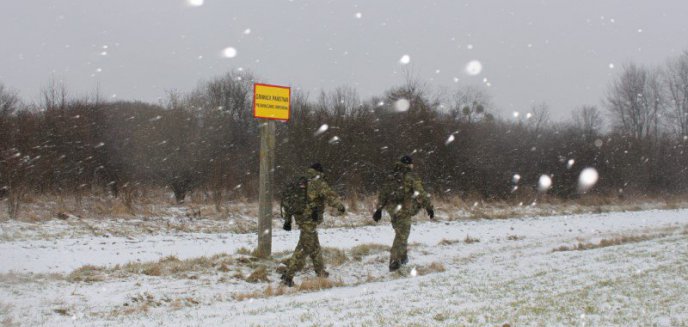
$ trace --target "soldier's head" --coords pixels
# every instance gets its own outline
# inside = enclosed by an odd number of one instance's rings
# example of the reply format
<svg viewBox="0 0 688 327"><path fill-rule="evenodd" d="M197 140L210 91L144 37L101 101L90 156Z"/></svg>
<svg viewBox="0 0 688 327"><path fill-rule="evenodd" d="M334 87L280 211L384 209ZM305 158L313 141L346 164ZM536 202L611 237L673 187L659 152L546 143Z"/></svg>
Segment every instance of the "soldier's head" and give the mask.
<svg viewBox="0 0 688 327"><path fill-rule="evenodd" d="M412 169L413 167L413 162L412 158L408 155L405 155L401 157L399 161L403 164Z"/></svg>
<svg viewBox="0 0 688 327"><path fill-rule="evenodd" d="M310 167L310 168L315 170L321 173L325 172L324 171L322 165L318 162L314 162Z"/></svg>

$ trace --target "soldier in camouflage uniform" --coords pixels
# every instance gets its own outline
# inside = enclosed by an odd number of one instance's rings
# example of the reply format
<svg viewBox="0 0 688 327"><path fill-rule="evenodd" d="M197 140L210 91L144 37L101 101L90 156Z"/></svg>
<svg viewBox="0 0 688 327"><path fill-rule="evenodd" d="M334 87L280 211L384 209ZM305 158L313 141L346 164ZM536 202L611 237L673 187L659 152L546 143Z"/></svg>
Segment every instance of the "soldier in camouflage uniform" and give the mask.
<svg viewBox="0 0 688 327"><path fill-rule="evenodd" d="M388 177L382 191L379 193L377 210L372 217L376 222L380 220L384 208L390 215L393 228L395 232L395 236L391 250L389 268L390 271L395 271L408 262L407 247L411 226L411 220L412 216L416 215L421 208L425 208L427 213L432 220L434 217L434 209L430 201L430 197L424 190L421 180L412 172L413 168L412 158L408 156L403 156L395 165L393 172Z"/></svg>
<svg viewBox="0 0 688 327"><path fill-rule="evenodd" d="M323 168L319 163L315 163L308 169L306 173L308 181L307 188L307 205L304 213L295 216L295 220L300 230L299 240L296 248L292 256L288 262L286 271L281 278L284 284L288 286L293 286L293 278L295 273L303 269L307 257L311 258L313 262L315 272L320 277L328 277L329 273L325 269L324 263L316 229L317 225L323 222L323 216L326 204L338 209L339 213L345 213L345 208L338 196L330 187L324 179Z"/></svg>

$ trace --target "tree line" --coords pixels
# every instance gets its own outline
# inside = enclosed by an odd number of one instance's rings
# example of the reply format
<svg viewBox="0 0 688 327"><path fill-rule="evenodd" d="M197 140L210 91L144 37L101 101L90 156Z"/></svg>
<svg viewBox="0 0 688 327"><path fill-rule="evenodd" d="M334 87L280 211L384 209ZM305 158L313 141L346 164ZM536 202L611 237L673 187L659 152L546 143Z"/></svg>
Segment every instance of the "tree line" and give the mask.
<svg viewBox="0 0 688 327"><path fill-rule="evenodd" d="M657 195L685 192L688 187L688 51L657 68L632 64L624 65L608 86L602 108L586 104L574 110L569 121L556 123L550 120L548 104L536 104L516 117L500 117L484 87L467 86L439 94L413 77L371 99L362 99L354 88L343 87L313 95L298 91L292 92L292 119L277 126L276 185L281 185L315 161L323 163L330 183L350 198L375 193L392 163L404 154L411 154L426 185L436 197L477 197L485 199L507 199L533 195L541 175L551 176L553 183L548 195L570 199L581 195L576 185L582 168L594 167L601 177L592 192L619 195L637 193ZM6 201L9 217L16 217L23 199L28 193L74 195L78 202L84 195L115 196L130 207L147 188L168 188L180 204L193 191L203 192L218 208L228 199L242 197L253 199L257 196L259 123L252 115L253 74L246 72L232 72L202 83L190 92L170 92L160 104L129 101L104 101L98 97L72 97L65 86L52 81L43 91L40 103L28 104L0 83L0 197Z"/></svg>

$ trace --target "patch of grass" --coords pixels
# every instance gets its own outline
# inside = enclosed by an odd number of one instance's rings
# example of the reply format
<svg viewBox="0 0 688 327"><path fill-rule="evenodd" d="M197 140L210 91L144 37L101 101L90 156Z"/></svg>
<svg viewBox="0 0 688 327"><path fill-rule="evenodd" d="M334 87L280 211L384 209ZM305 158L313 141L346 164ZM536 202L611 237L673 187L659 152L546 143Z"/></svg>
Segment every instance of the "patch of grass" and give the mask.
<svg viewBox="0 0 688 327"><path fill-rule="evenodd" d="M552 250L553 252L572 251L580 251L601 248L613 246L622 245L628 243L635 243L649 240L666 236L666 234L661 234L653 235L643 234L641 235L627 235L606 239L601 239L598 243L582 242L569 246L563 245L559 247Z"/></svg>
<svg viewBox="0 0 688 327"><path fill-rule="evenodd" d="M302 283L298 285L297 289L300 291L309 291L309 292L343 286L345 284L340 280L333 281L327 278L315 277L317 278L313 278L305 279Z"/></svg>
<svg viewBox="0 0 688 327"><path fill-rule="evenodd" d="M461 241L457 240L442 239L438 244L438 245L443 246L453 245L458 243Z"/></svg>
<svg viewBox="0 0 688 327"><path fill-rule="evenodd" d="M67 276L67 280L71 282L97 282L105 280L105 268L91 265L85 265L75 270Z"/></svg>
<svg viewBox="0 0 688 327"><path fill-rule="evenodd" d="M349 260L344 250L339 249L335 248L326 247L322 248L322 252L324 260L328 265L335 266L341 266Z"/></svg>
<svg viewBox="0 0 688 327"><path fill-rule="evenodd" d="M471 244L480 242L481 241L477 238L473 238L469 235L466 235L466 238L464 239L464 243L469 244Z"/></svg>
<svg viewBox="0 0 688 327"><path fill-rule="evenodd" d="M357 261L361 261L364 257L372 254L384 252L389 251L390 247L385 245L373 243L369 243L367 244L363 244L355 246L350 250L351 257Z"/></svg>
<svg viewBox="0 0 688 327"><path fill-rule="evenodd" d="M511 240L516 241L525 239L525 236L513 235L508 235L507 238L507 240Z"/></svg>
<svg viewBox="0 0 688 327"><path fill-rule="evenodd" d="M246 279L246 281L250 283L269 282L268 274L267 270L265 266L260 266L254 270Z"/></svg>
<svg viewBox="0 0 688 327"><path fill-rule="evenodd" d="M279 296L287 293L286 287L280 286L273 288L272 285L268 285L263 291L256 291L248 293L236 293L232 295L232 298L237 301L243 301L248 299L263 298L271 297L275 296Z"/></svg>
<svg viewBox="0 0 688 327"><path fill-rule="evenodd" d="M251 250L245 247L241 247L235 251L235 254L244 255L252 256L253 254L253 250Z"/></svg>
<svg viewBox="0 0 688 327"><path fill-rule="evenodd" d="M421 266L416 268L417 274L423 276L421 275L426 275L431 273L440 272L445 272L446 270L445 266L441 263L437 262L434 262L427 266Z"/></svg>

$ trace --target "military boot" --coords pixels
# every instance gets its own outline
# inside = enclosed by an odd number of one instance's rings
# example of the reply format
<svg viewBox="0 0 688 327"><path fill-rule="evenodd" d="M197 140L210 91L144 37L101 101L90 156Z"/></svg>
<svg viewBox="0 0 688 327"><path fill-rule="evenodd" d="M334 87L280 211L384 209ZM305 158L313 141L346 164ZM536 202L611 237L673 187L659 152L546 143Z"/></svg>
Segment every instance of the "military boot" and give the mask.
<svg viewBox="0 0 688 327"><path fill-rule="evenodd" d="M317 276L321 278L328 278L330 274L326 271L324 270L322 271L317 273Z"/></svg>
<svg viewBox="0 0 688 327"><path fill-rule="evenodd" d="M408 262L408 255L404 254L401 260L400 264L402 265L406 265Z"/></svg>
<svg viewBox="0 0 688 327"><path fill-rule="evenodd" d="M282 282L285 286L292 287L294 286L293 278L288 276L285 274L284 273L281 277Z"/></svg>
<svg viewBox="0 0 688 327"><path fill-rule="evenodd" d="M401 265L400 266L400 262L395 260L395 261L390 262L389 267L389 271L392 272L393 272L399 269Z"/></svg>

